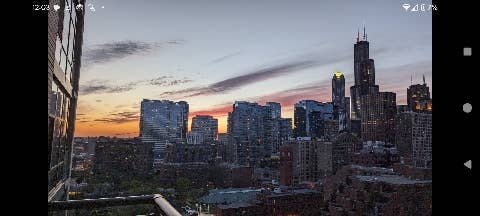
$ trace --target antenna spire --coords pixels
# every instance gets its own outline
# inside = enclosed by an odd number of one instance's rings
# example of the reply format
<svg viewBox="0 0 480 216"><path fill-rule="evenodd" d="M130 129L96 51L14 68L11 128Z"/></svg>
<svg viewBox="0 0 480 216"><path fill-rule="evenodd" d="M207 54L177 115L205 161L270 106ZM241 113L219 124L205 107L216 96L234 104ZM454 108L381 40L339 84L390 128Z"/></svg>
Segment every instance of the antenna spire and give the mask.
<svg viewBox="0 0 480 216"><path fill-rule="evenodd" d="M413 76L411 74L411 85L413 85Z"/></svg>
<svg viewBox="0 0 480 216"><path fill-rule="evenodd" d="M364 26L363 31L363 39L366 40L366 31Z"/></svg>
<svg viewBox="0 0 480 216"><path fill-rule="evenodd" d="M426 85L424 73L423 76L423 84Z"/></svg>
<svg viewBox="0 0 480 216"><path fill-rule="evenodd" d="M357 42L359 42L359 27L357 30Z"/></svg>

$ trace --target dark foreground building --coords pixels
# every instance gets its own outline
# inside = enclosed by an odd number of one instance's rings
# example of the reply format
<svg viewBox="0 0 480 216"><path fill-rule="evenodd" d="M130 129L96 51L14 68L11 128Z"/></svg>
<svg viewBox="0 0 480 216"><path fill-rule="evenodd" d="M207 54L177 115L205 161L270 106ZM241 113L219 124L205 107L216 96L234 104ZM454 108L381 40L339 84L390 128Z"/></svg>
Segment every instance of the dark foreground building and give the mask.
<svg viewBox="0 0 480 216"><path fill-rule="evenodd" d="M351 165L344 167L328 180L325 186L325 200L328 201L328 209L329 215L389 215L393 216L422 215L432 215L432 180L417 180L400 174L391 169L376 167L371 167Z"/></svg>
<svg viewBox="0 0 480 216"><path fill-rule="evenodd" d="M320 191L309 189L298 189L288 188L285 190L281 190L277 187L274 191L264 190L257 194L256 200L253 202L240 202L224 205L218 205L215 209L215 215L291 215L324 215L323 207L324 205L323 197L323 193Z"/></svg>
<svg viewBox="0 0 480 216"><path fill-rule="evenodd" d="M95 176L102 176L106 179L112 182L119 183L124 179L135 177L147 176L153 172L153 147L152 143L143 143L138 138L134 139L121 139L107 138L98 140L96 146L95 153L94 167L93 171Z"/></svg>

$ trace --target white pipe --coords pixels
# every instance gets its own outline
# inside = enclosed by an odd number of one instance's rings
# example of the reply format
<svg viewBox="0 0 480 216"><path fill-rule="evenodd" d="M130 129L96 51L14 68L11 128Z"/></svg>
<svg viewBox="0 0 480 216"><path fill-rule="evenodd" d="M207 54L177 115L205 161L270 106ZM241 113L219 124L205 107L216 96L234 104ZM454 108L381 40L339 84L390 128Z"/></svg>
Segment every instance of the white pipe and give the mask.
<svg viewBox="0 0 480 216"><path fill-rule="evenodd" d="M164 198L163 197L163 196L159 194L155 194L154 196L154 200L155 202L167 216L183 216Z"/></svg>

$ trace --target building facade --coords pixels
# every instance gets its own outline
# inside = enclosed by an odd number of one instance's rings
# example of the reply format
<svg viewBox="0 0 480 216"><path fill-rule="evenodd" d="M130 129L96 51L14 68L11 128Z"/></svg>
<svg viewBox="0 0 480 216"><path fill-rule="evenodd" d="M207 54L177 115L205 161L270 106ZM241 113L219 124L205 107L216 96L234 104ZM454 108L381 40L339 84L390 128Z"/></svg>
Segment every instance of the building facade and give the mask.
<svg viewBox="0 0 480 216"><path fill-rule="evenodd" d="M432 114L412 112L404 112L397 115L396 135L396 143L400 156L402 156L406 164L412 165L417 168L426 168L431 169L432 165Z"/></svg>
<svg viewBox="0 0 480 216"><path fill-rule="evenodd" d="M413 85L413 84L407 88L407 104L410 111L417 112L431 113L432 111L432 100L430 96L429 88L426 83L425 80L425 76L423 76L423 84L417 84Z"/></svg>
<svg viewBox="0 0 480 216"><path fill-rule="evenodd" d="M215 139L217 139L218 129L218 119L213 118L212 116L204 115L198 115L192 118L191 132L203 134L203 140L202 144L213 144Z"/></svg>
<svg viewBox="0 0 480 216"><path fill-rule="evenodd" d="M268 158L273 154L278 153L281 142L291 136L291 119L281 118L281 107L279 103L271 102L267 102L266 107L258 104L242 101L236 101L233 106L233 111L228 114L228 125L227 129L229 138L229 143L233 148L235 163L242 165L258 166L263 158Z"/></svg>
<svg viewBox="0 0 480 216"><path fill-rule="evenodd" d="M243 101L236 101L233 106L233 111L229 113L228 127L229 141L234 145L235 163L242 165L249 165L253 166L257 165L266 154L267 150L273 148L270 146L266 146L273 144L266 139L270 138L267 133L267 124L269 124L270 116L268 111L265 106L262 106L256 103L252 103Z"/></svg>
<svg viewBox="0 0 480 216"><path fill-rule="evenodd" d="M157 165L162 162L164 158L165 148L167 144L184 144L186 140L189 106L187 102L183 101L176 102L165 100L152 100L144 99L141 103L140 130L140 137L142 142L153 143L154 149L154 165Z"/></svg>
<svg viewBox="0 0 480 216"><path fill-rule="evenodd" d="M69 11L63 10L49 10L48 13L48 201L59 200L68 200L68 187L65 183L70 179L72 149L74 136L76 109L78 96L79 78L81 62L84 22L84 10L78 10L74 9ZM70 6L75 9L75 5L70 5L73 1L54 0L48 1L51 9L54 5L58 5L62 8ZM81 0L77 2L84 4L85 0Z"/></svg>
<svg viewBox="0 0 480 216"><path fill-rule="evenodd" d="M94 160L93 172L95 176L101 176L108 181L117 184L134 176L145 176L153 172L153 148L152 143L143 143L137 138L132 139L110 138L102 138L97 140L95 159Z"/></svg>
<svg viewBox="0 0 480 216"><path fill-rule="evenodd" d="M351 133L345 131L338 135L332 145L332 170L334 174L337 170L346 165L351 164L352 160L352 155L356 152L360 151L362 148L362 144L360 139Z"/></svg>
<svg viewBox="0 0 480 216"><path fill-rule="evenodd" d="M393 144L395 141L395 119L397 111L396 108L396 94L392 92L377 92L379 93L368 94L361 96L360 104L361 122L361 137L363 141L382 141Z"/></svg>
<svg viewBox="0 0 480 216"><path fill-rule="evenodd" d="M287 141L283 147L282 145L280 158L281 162L280 169L280 182L287 185L297 185L303 182L315 182L324 179L332 173L332 142L311 139L310 137L296 137L298 138Z"/></svg>
<svg viewBox="0 0 480 216"><path fill-rule="evenodd" d="M391 169L384 168L352 165L348 165L339 170L336 174L327 180L325 186L324 200L329 200L328 204L327 202L329 215L398 215L402 216L413 215L432 215L432 180L419 180L413 179L395 172Z"/></svg>
<svg viewBox="0 0 480 216"><path fill-rule="evenodd" d="M186 143L189 145L203 145L205 143L204 138L205 140L204 133L194 132L188 132L187 135L186 140L187 138Z"/></svg>
<svg viewBox="0 0 480 216"><path fill-rule="evenodd" d="M325 126L323 122L333 120L333 103L324 103L312 100L302 100L294 105L294 128L293 132L295 137L304 137L321 138L324 136L324 132Z"/></svg>

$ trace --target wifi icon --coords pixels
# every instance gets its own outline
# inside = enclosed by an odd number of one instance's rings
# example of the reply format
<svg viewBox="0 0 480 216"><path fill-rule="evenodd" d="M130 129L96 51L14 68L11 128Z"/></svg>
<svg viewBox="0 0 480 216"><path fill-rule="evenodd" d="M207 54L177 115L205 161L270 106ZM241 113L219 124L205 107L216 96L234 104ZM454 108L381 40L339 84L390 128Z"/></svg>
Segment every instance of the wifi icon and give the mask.
<svg viewBox="0 0 480 216"><path fill-rule="evenodd" d="M409 7L410 9L410 4L406 3L401 6L406 10L404 11L408 11Z"/></svg>

